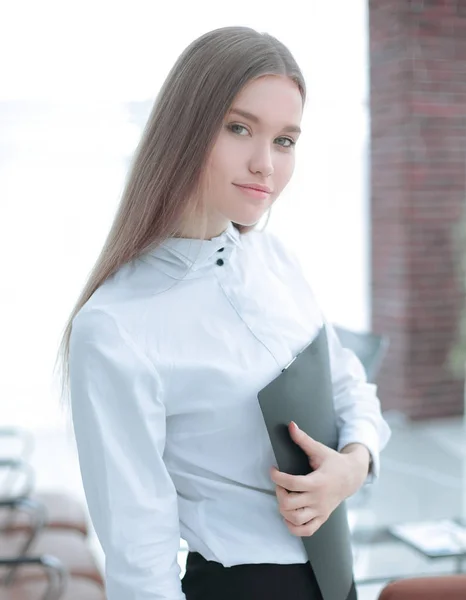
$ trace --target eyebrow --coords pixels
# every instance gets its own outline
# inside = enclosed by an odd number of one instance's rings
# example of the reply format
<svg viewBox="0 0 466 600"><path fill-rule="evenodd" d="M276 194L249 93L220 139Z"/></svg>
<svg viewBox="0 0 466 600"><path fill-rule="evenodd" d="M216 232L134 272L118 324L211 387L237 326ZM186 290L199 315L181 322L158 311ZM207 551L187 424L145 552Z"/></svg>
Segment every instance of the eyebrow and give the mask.
<svg viewBox="0 0 466 600"><path fill-rule="evenodd" d="M233 108L235 109L231 109L230 114L236 114L245 118L257 124L260 124L260 118L255 115L247 111L237 108ZM289 125L281 129L285 132L301 133L300 127L293 125Z"/></svg>

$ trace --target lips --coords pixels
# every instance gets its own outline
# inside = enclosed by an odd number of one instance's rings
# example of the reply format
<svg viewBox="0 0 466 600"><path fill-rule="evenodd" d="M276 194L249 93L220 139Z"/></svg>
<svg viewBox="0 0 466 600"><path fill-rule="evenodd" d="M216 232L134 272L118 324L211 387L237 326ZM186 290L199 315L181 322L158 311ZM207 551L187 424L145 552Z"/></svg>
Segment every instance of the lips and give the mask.
<svg viewBox="0 0 466 600"><path fill-rule="evenodd" d="M268 187L263 185L257 184L233 184L235 185L239 187L240 187L270 194L273 191Z"/></svg>
<svg viewBox="0 0 466 600"><path fill-rule="evenodd" d="M259 201L262 203L269 200L271 191L266 191L270 189L265 186L257 185L253 184L253 185L248 184L244 185L238 184L234 184L238 189L241 195L245 198L255 201Z"/></svg>

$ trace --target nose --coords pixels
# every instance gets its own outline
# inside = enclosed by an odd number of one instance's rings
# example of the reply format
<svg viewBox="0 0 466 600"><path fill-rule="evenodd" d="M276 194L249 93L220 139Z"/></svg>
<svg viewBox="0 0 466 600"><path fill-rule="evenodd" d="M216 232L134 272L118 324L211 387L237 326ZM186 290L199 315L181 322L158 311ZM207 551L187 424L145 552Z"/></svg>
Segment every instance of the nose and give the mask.
<svg viewBox="0 0 466 600"><path fill-rule="evenodd" d="M270 146L263 143L255 147L249 161L249 170L254 174L259 174L265 177L271 176L273 174L274 170Z"/></svg>

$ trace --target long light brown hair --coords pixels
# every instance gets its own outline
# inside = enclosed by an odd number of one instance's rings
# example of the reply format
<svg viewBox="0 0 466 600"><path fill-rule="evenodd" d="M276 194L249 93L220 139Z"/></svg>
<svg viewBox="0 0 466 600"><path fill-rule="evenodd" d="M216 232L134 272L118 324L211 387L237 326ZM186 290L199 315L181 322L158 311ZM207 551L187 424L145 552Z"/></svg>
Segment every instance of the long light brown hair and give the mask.
<svg viewBox="0 0 466 600"><path fill-rule="evenodd" d="M206 182L205 169L209 154L227 112L236 96L249 81L267 75L285 75L296 83L304 103L306 95L305 83L301 72L289 50L273 36L245 27L223 27L204 34L189 45L181 54L168 75L156 99L131 163L118 209L102 250L67 321L56 360L61 363L61 400L67 400L69 391L69 345L73 319L97 289L123 265L157 246L173 234L192 211L202 207L202 190ZM255 227L234 224L241 234L246 233Z"/></svg>

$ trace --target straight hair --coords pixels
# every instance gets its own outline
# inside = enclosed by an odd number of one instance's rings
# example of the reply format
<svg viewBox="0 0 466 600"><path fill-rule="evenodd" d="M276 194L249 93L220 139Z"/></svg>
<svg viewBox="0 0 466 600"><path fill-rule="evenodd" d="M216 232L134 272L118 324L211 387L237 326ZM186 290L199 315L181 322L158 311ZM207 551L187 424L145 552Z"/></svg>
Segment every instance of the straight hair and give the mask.
<svg viewBox="0 0 466 600"><path fill-rule="evenodd" d="M248 82L270 74L289 77L298 87L304 104L306 96L305 82L299 67L287 47L273 36L247 27L223 27L204 34L190 44L181 54L170 71L157 96L138 145L132 159L121 198L111 227L100 254L66 323L59 348L55 368L59 363L61 384L61 400L66 403L69 398L69 350L73 319L98 288L123 265L154 249L175 233L193 211L205 209L202 202L202 192L207 183L206 163L225 116L237 95ZM256 227L232 223L242 235Z"/></svg>

